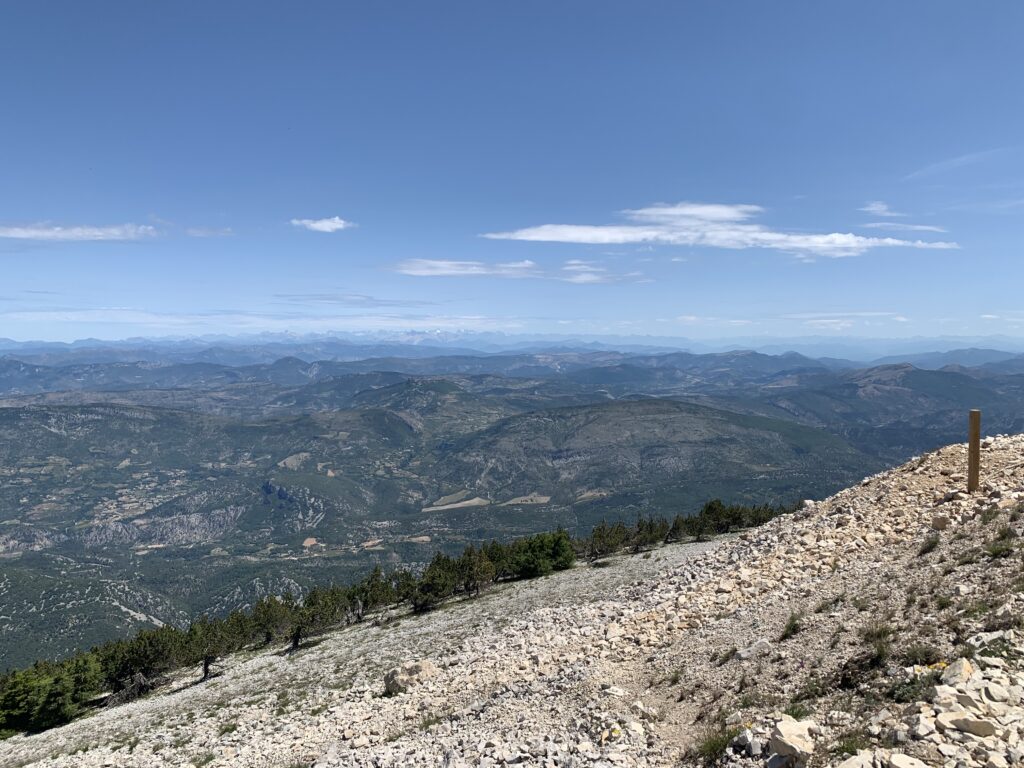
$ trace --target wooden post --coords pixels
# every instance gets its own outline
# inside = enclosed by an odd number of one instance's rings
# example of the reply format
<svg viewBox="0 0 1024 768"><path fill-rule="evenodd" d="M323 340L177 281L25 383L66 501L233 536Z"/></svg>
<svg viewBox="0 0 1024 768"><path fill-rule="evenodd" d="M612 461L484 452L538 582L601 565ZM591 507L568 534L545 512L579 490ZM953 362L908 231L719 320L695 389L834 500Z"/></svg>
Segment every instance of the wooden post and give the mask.
<svg viewBox="0 0 1024 768"><path fill-rule="evenodd" d="M968 458L968 480L967 489L970 494L978 490L980 475L980 445L981 423L981 411L973 408L969 413L969 435Z"/></svg>

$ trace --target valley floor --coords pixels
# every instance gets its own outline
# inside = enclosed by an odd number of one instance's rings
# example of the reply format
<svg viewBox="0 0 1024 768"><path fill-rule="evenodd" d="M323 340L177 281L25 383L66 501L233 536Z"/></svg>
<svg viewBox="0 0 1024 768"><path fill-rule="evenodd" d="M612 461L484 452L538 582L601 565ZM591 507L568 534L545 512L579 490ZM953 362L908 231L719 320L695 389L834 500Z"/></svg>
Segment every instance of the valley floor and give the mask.
<svg viewBox="0 0 1024 768"><path fill-rule="evenodd" d="M432 765L665 766L713 761L748 765L843 764L845 768L914 768L924 765L1002 768L1024 760L1024 635L1024 580L1021 501L1024 496L1024 437L1002 437L985 441L982 492L963 491L966 450L961 444L944 448L749 532L707 544L664 547L650 554L617 558L604 568L582 567L546 579L505 586L478 600L452 604L423 617L402 616L333 633L295 654L260 652L228 661L221 677L203 685L180 679L174 689L34 737L16 737L0 744L0 764L7 766L233 766L259 768ZM401 692L385 696L384 673L401 662L423 662L399 677Z"/></svg>

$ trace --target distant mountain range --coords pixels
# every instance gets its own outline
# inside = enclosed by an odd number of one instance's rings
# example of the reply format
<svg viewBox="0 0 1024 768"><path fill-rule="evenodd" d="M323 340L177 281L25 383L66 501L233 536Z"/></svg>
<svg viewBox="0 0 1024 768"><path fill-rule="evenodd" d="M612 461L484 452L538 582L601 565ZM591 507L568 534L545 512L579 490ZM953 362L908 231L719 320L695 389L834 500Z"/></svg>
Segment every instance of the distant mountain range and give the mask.
<svg viewBox="0 0 1024 768"><path fill-rule="evenodd" d="M944 364L978 365L981 361L976 357L959 358L958 353L983 350L1010 355L1024 354L1024 338L999 335L972 337L867 338L822 336L779 338L760 336L701 339L674 337L594 335L516 335L480 332L407 332L310 334L267 333L241 336L210 336L179 338L134 338L119 340L82 339L72 342L22 341L0 338L0 356L8 355L30 363L53 364L144 361L151 362L210 362L236 366L271 362L291 355L304 360L354 360L375 357L426 357L453 354L483 355L576 352L618 352L639 354L687 351L699 354L750 350L773 356L793 351L816 359L831 358L860 364L925 361L930 355L954 353Z"/></svg>

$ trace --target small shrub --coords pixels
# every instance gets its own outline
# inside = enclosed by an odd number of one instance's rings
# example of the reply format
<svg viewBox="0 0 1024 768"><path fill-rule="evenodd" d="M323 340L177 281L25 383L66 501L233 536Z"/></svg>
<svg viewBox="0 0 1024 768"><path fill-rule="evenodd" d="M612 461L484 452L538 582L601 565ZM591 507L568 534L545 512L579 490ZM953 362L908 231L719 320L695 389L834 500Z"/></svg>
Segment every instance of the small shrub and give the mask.
<svg viewBox="0 0 1024 768"><path fill-rule="evenodd" d="M874 621L865 626L861 631L861 637L867 642L871 643L890 638L895 633L895 629L888 623L880 621Z"/></svg>
<svg viewBox="0 0 1024 768"><path fill-rule="evenodd" d="M786 714L798 720L802 720L812 714L813 710L802 702L794 701L787 706L783 711Z"/></svg>
<svg viewBox="0 0 1024 768"><path fill-rule="evenodd" d="M1014 546L1011 540L998 538L988 543L985 547L985 552L990 559L999 559L1008 557L1012 555L1014 550Z"/></svg>
<svg viewBox="0 0 1024 768"><path fill-rule="evenodd" d="M976 564L979 560L979 553L977 549L973 549L964 553L957 558L957 564L961 566L966 565L971 565Z"/></svg>
<svg viewBox="0 0 1024 768"><path fill-rule="evenodd" d="M820 698L824 696L828 693L828 686L824 680L816 676L811 676L797 692L793 698L793 702L798 702Z"/></svg>
<svg viewBox="0 0 1024 768"><path fill-rule="evenodd" d="M927 644L919 643L915 643L906 647L902 654L907 663L911 665L926 666L938 663L942 658L940 651L935 647Z"/></svg>
<svg viewBox="0 0 1024 768"><path fill-rule="evenodd" d="M718 666L722 666L735 657L738 651L737 647L731 647L723 652L718 658L717 663Z"/></svg>
<svg viewBox="0 0 1024 768"><path fill-rule="evenodd" d="M237 723L233 722L229 722L221 725L218 732L220 736L222 736L236 731L238 727Z"/></svg>
<svg viewBox="0 0 1024 768"><path fill-rule="evenodd" d="M898 703L909 703L928 699L929 690L941 680L941 675L937 670L926 674L912 677L907 680L893 684L887 691L888 697Z"/></svg>
<svg viewBox="0 0 1024 768"><path fill-rule="evenodd" d="M864 660L868 668L879 668L891 657L891 638L896 630L886 622L878 621L873 621L861 630L861 637L869 646L868 653Z"/></svg>
<svg viewBox="0 0 1024 768"><path fill-rule="evenodd" d="M814 612L819 614L827 612L840 605L845 598L845 592L833 598L823 600L815 607Z"/></svg>
<svg viewBox="0 0 1024 768"><path fill-rule="evenodd" d="M444 720L444 716L440 715L432 715L424 717L421 721L419 728L423 731L429 730L432 727L440 723Z"/></svg>
<svg viewBox="0 0 1024 768"><path fill-rule="evenodd" d="M924 556L932 552L939 546L940 538L938 534L931 534L924 539L918 551L918 556Z"/></svg>
<svg viewBox="0 0 1024 768"><path fill-rule="evenodd" d="M790 639L801 631L803 614L800 612L792 612L789 616L786 624L780 637L780 641L784 641Z"/></svg>
<svg viewBox="0 0 1024 768"><path fill-rule="evenodd" d="M845 732L841 734L831 751L835 755L839 756L856 754L858 751L870 748L871 744L870 739L863 731L855 730Z"/></svg>
<svg viewBox="0 0 1024 768"><path fill-rule="evenodd" d="M739 729L716 724L709 727L703 734L695 746L694 753L708 766L713 765L725 754L731 742L739 734Z"/></svg>

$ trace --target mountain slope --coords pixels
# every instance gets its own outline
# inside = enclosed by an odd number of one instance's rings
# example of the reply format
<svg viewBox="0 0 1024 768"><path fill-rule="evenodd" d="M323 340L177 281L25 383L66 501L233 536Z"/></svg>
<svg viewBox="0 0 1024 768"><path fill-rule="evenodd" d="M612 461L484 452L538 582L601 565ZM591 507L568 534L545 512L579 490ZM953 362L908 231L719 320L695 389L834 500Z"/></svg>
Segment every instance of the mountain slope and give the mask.
<svg viewBox="0 0 1024 768"><path fill-rule="evenodd" d="M338 632L291 656L269 649L232 659L219 679L196 685L199 669L183 675L163 693L36 736L12 738L0 745L5 765L100 766L367 766L502 764L669 766L717 763L750 766L800 764L858 766L1009 765L1020 761L1024 706L1024 640L1020 633L1024 611L1024 514L1024 438L986 440L983 492L969 495L962 488L966 448L956 444L886 472L755 530L701 547L673 546L602 569L578 568L563 576L517 585L417 618L387 616ZM403 660L420 662L397 695L384 696L384 672Z"/></svg>

